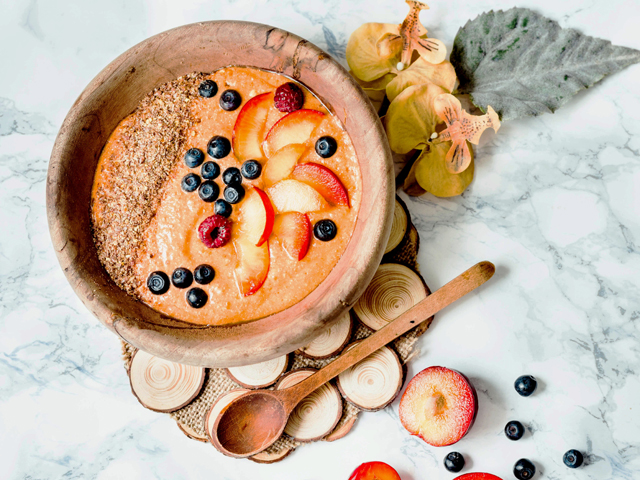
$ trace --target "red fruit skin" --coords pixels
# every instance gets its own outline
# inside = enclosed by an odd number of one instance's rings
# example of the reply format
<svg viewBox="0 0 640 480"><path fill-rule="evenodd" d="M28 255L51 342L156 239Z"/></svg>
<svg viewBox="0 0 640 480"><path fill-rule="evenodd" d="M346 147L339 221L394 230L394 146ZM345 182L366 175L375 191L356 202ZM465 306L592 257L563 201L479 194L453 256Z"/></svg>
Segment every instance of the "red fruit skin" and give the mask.
<svg viewBox="0 0 640 480"><path fill-rule="evenodd" d="M292 177L311 186L319 192L326 200L335 205L340 205L350 207L348 194L346 189L336 174L326 167L317 163L307 162L296 166L293 171Z"/></svg>
<svg viewBox="0 0 640 480"><path fill-rule="evenodd" d="M386 463L376 461L374 462L369 462L361 464L358 468L356 468L349 478L349 480L402 480L396 470Z"/></svg>
<svg viewBox="0 0 640 480"><path fill-rule="evenodd" d="M265 208L266 216L266 222L264 231L257 245L259 246L266 242L271 234L273 227L274 222L275 214L271 201L266 193L262 190L254 186L254 189L259 195L263 202Z"/></svg>
<svg viewBox="0 0 640 480"><path fill-rule="evenodd" d="M274 105L280 112L289 113L301 109L304 103L304 95L299 86L291 82L288 82L278 87L275 92L274 99Z"/></svg>
<svg viewBox="0 0 640 480"><path fill-rule="evenodd" d="M449 371L457 373L464 379L472 394L474 407L473 415L463 435L459 438L451 442L435 445L430 443L419 435L418 433L414 433L408 430L413 435L417 436L430 445L438 447L452 445L456 443L466 436L474 424L477 417L478 409L478 402L477 391L467 376L456 370L438 366L432 366L423 370L414 376L409 383L411 383L414 379L428 370L437 369ZM407 388L401 399L401 407L408 388ZM471 480L470 478L465 480Z"/></svg>
<svg viewBox="0 0 640 480"><path fill-rule="evenodd" d="M501 478L491 474L485 473L468 473L457 477L453 480L502 480Z"/></svg>
<svg viewBox="0 0 640 480"><path fill-rule="evenodd" d="M208 217L202 221L198 228L199 237L203 243L208 248L219 248L227 244L231 238L232 220L216 214ZM217 233L215 238L210 235L217 229Z"/></svg>

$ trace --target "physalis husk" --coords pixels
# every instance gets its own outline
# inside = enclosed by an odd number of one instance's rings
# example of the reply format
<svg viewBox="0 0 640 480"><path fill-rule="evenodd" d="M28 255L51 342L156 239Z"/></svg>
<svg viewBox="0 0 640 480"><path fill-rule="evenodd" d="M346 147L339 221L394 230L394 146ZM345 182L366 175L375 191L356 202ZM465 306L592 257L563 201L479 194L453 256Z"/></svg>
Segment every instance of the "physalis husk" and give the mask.
<svg viewBox="0 0 640 480"><path fill-rule="evenodd" d="M405 89L411 86L423 84L430 82L442 87L445 91L451 93L454 89L457 78L455 70L452 64L446 60L438 64L433 64L428 62L422 58L419 58L406 69L390 80L386 86L386 95L391 102ZM387 75L393 77L392 73Z"/></svg>
<svg viewBox="0 0 640 480"><path fill-rule="evenodd" d="M462 172L458 174L451 173L446 167L446 157L451 145L448 141L443 143L431 144L424 149L416 161L412 170L420 187L434 195L440 197L449 197L459 195L466 189L473 179L474 173L473 150L469 148L471 159L469 166ZM405 189L409 194L411 186L405 182ZM411 180L408 176L407 181Z"/></svg>
<svg viewBox="0 0 640 480"><path fill-rule="evenodd" d="M500 127L500 121L496 112L489 106L485 115L479 116L470 115L462 109L460 101L451 94L442 94L434 99L433 104L436 115L446 123L447 127L432 143L437 144L444 142L453 142L447 154L445 165L449 172L458 174L466 170L472 161L472 154L467 141L477 145L483 132L488 128L493 128L496 133Z"/></svg>
<svg viewBox="0 0 640 480"><path fill-rule="evenodd" d="M433 103L435 98L447 92L441 87L431 83L411 86L400 93L390 104L384 120L385 128L391 149L397 153L403 154L417 148L424 148L427 144L430 137L435 131L436 125L442 122L435 112Z"/></svg>
<svg viewBox="0 0 640 480"><path fill-rule="evenodd" d="M374 23L366 23L361 26L351 34L346 49L346 58L350 68L356 78L366 82L370 82L379 78L392 71L396 72L395 68L400 60L400 50L396 51L380 52L378 48L379 41L386 34L398 35L399 27L397 24Z"/></svg>

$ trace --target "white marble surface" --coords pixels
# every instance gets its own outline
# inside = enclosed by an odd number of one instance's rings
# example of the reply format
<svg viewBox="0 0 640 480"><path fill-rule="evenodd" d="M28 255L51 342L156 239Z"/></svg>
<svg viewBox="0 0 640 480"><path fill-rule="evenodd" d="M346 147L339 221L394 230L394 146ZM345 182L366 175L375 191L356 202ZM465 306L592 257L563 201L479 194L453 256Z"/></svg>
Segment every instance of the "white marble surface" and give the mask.
<svg viewBox="0 0 640 480"><path fill-rule="evenodd" d="M126 2L10 0L0 2L0 428L0 477L13 479L78 478L122 479L173 478L344 480L361 461L382 460L394 465L404 480L452 479L442 466L444 454L455 449L467 455L468 471L488 471L510 480L515 460L528 456L548 479L640 479L640 170L640 66L633 66L580 95L555 115L505 123L498 136L486 135L477 154L476 180L464 196L444 201L428 196L408 201L422 238L421 270L434 289L480 259L489 259L499 267L494 282L441 314L420 344L422 354L410 364L409 376L430 365L444 365L468 374L479 390L480 413L471 433L453 448L433 448L407 434L398 421L397 402L383 411L363 415L350 435L338 442L304 447L279 464L265 466L223 457L210 446L188 440L169 417L144 410L130 393L116 337L103 328L75 298L56 262L47 231L44 193L48 159L58 127L81 89L114 57L148 36L182 24L211 19L243 19L272 24L304 36L343 61L347 36L364 21L401 21L407 10L401 0L280 0L273 2L254 0L131 0ZM519 6L530 6L568 26L639 49L640 4L634 0L525 0ZM432 33L450 46L459 26L482 11L513 6L513 0L435 1L422 18ZM532 398L520 398L511 387L517 375L534 373L543 385ZM588 452L590 465L573 472L562 465L562 454L571 447ZM506 421L519 418L530 430L520 442L510 442L501 433Z"/></svg>

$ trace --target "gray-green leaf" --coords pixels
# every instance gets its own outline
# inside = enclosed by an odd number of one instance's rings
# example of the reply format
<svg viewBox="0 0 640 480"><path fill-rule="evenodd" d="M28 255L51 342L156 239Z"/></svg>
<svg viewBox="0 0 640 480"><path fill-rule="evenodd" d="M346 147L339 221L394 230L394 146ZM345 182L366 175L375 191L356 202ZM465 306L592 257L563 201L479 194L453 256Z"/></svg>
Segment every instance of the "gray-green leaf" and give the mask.
<svg viewBox="0 0 640 480"><path fill-rule="evenodd" d="M629 48L612 45L609 41L587 36L575 30L561 28L558 23L528 9L514 8L507 11L489 11L468 22L457 34L451 55L451 62L454 66L460 82L459 93L469 93L475 105L484 110L489 104L498 112L503 120L507 120L553 112L583 88L588 88L608 75L640 61L640 51Z"/></svg>

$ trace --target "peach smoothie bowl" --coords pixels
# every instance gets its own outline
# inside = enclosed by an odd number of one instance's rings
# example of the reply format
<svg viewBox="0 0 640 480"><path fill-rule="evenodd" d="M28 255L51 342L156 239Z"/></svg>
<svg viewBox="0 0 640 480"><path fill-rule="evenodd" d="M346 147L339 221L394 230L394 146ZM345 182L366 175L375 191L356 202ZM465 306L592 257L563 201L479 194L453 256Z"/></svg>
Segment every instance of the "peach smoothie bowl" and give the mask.
<svg viewBox="0 0 640 480"><path fill-rule="evenodd" d="M52 153L47 182L47 210L51 236L60 264L77 295L101 322L133 346L174 362L210 367L236 366L261 362L297 349L354 304L374 275L385 248L391 224L395 191L391 156L381 123L362 90L342 67L317 47L290 33L265 25L245 22L223 21L186 25L149 38L118 57L90 83L72 107L61 128Z"/></svg>

